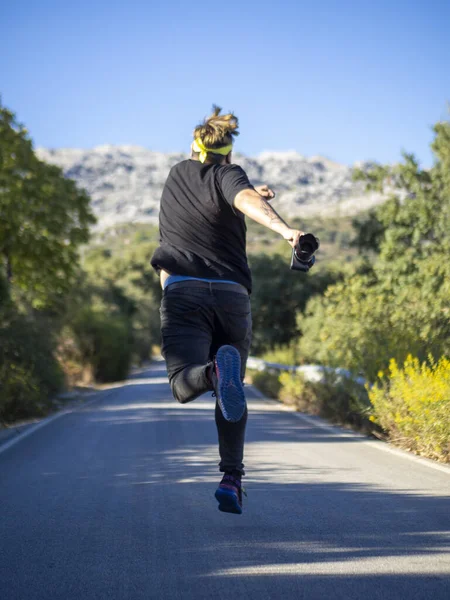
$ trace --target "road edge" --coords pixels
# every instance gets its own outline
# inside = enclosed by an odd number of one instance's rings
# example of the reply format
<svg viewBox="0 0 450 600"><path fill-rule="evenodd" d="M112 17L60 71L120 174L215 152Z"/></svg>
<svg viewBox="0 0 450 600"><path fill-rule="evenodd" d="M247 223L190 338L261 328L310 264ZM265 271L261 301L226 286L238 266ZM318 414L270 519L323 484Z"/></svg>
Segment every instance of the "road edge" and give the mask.
<svg viewBox="0 0 450 600"><path fill-rule="evenodd" d="M327 430L340 437L345 438L351 437L359 439L365 444L382 451L387 452L428 467L445 473L450 476L450 467L442 463L439 463L427 458L419 456L401 449L381 440L375 440L363 434L330 423L321 417L313 416L297 411L294 407L284 404L280 401L266 396L251 383L248 387L261 399L277 404L281 411L290 413L296 417L311 425Z"/></svg>
<svg viewBox="0 0 450 600"><path fill-rule="evenodd" d="M12 447L17 443L43 427L60 418L66 415L76 412L81 409L89 406L100 399L104 399L105 395L100 398L95 397L86 402L78 403L76 405L69 408L64 408L57 412L36 422L30 424L20 425L18 427L24 428L18 432L14 435L3 442L0 441L0 455L7 450ZM94 396L105 390L99 390L92 393ZM14 425L10 428L13 429ZM112 393L115 390L111 390Z"/></svg>

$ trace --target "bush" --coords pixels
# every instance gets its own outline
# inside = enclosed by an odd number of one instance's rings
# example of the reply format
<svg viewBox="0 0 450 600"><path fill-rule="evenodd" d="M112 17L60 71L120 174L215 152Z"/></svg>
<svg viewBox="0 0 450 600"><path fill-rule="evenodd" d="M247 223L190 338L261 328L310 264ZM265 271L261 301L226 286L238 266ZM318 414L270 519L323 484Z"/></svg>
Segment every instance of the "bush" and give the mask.
<svg viewBox="0 0 450 600"><path fill-rule="evenodd" d="M86 273L85 286L90 289L90 306L96 306L100 303L108 313L118 313L129 320L129 329L132 333L132 357L134 363L141 364L150 359L152 345L160 338L160 323L159 308L162 292L158 276L151 266L150 260L156 246L150 241L154 233L137 229L131 225L122 232L105 239L100 246L95 245L88 249L84 257L84 269Z"/></svg>
<svg viewBox="0 0 450 600"><path fill-rule="evenodd" d="M380 373L380 382L369 391L369 397L374 409L373 419L388 433L392 441L415 452L428 457L446 461L450 461L450 361L444 357L436 364L430 356L428 365L409 355L401 369L395 360L391 360L387 377Z"/></svg>
<svg viewBox="0 0 450 600"><path fill-rule="evenodd" d="M363 387L349 379L333 375L326 375L324 382L314 382L306 381L300 373L281 373L279 378L281 386L279 397L285 403L295 405L298 410L326 418L338 423L350 424L358 428L366 428L370 423L368 419L370 404L366 392Z"/></svg>
<svg viewBox="0 0 450 600"><path fill-rule="evenodd" d="M253 325L252 347L255 354L259 355L273 348L289 344L299 333L296 321L296 315L298 311L303 311L309 298L318 294L322 294L329 285L335 282L341 277L340 273L333 270L321 270L313 272L306 277L302 277L297 273L289 270L290 250L286 244L286 257L279 254L269 255L265 254L249 255L253 281L253 292L251 296Z"/></svg>
<svg viewBox="0 0 450 600"><path fill-rule="evenodd" d="M299 351L305 360L322 364L327 366L345 368L357 373L361 373L370 381L374 381L379 370L386 367L392 356L405 357L412 343L420 343L417 334L409 335L409 331L402 319L401 328L395 319L392 295L375 285L371 275L360 276L356 274L343 283L339 283L329 288L324 297L313 298L308 306L305 317L298 316L303 335L299 343Z"/></svg>
<svg viewBox="0 0 450 600"><path fill-rule="evenodd" d="M270 398L277 399L281 388L281 385L279 381L279 376L278 372L272 371L250 371L250 375L252 380L252 384L263 393Z"/></svg>
<svg viewBox="0 0 450 600"><path fill-rule="evenodd" d="M434 127L436 136L432 145L435 156L434 166L429 169L421 169L414 156L406 154L402 163L391 166L374 165L367 170L356 172L356 177L365 180L371 190L385 191L391 197L371 213L364 223L360 223L357 243L362 251L369 249L376 252L371 265L366 259L344 280L328 288L323 297L312 299L308 304L305 318L300 317L297 327L303 335L299 348L304 359L363 373L365 378L372 382L376 380L378 371L386 369L392 357L401 365L410 353L423 362L430 353L434 356L450 356L450 262L448 258L450 249L450 121L442 121Z"/></svg>
<svg viewBox="0 0 450 600"><path fill-rule="evenodd" d="M3 363L0 367L0 422L5 424L13 422L17 420L45 414L47 406L40 389L39 382L32 372L20 365Z"/></svg>
<svg viewBox="0 0 450 600"><path fill-rule="evenodd" d="M320 414L319 404L318 404L313 385L305 381L302 375L298 373L283 372L279 377L280 383L280 390L279 397L285 404L295 405L298 410L312 414Z"/></svg>
<svg viewBox="0 0 450 600"><path fill-rule="evenodd" d="M291 365L298 364L298 344L296 338L287 345L277 347L272 350L267 352L262 355L262 358L267 362L280 364L287 365Z"/></svg>
<svg viewBox="0 0 450 600"><path fill-rule="evenodd" d="M357 429L372 432L377 426L373 424L369 418L371 407L367 392L362 386L349 379L332 374L327 374L323 382L314 382L306 381L300 373L288 372L279 373L274 370L269 371L251 371L252 384L269 397L281 400L283 403L293 406L299 411L323 417L340 424L348 424Z"/></svg>
<svg viewBox="0 0 450 600"><path fill-rule="evenodd" d="M53 352L54 342L53 336L47 325L35 318L28 317L18 313L10 303L0 310L0 421L7 423L22 418L44 415L52 406L51 397L63 387L64 377Z"/></svg>
<svg viewBox="0 0 450 600"><path fill-rule="evenodd" d="M131 338L129 328L129 324L125 318L115 314L110 314L100 309L84 308L74 317L70 327L72 331L81 362L85 366L90 366L95 380L101 382L115 381L125 379L128 373L131 359Z"/></svg>
<svg viewBox="0 0 450 600"><path fill-rule="evenodd" d="M86 384L93 382L94 378L91 365L84 360L76 339L75 335L71 327L67 326L63 326L59 334L57 352L57 356L60 363L61 367L64 372L67 385L71 388L81 383Z"/></svg>

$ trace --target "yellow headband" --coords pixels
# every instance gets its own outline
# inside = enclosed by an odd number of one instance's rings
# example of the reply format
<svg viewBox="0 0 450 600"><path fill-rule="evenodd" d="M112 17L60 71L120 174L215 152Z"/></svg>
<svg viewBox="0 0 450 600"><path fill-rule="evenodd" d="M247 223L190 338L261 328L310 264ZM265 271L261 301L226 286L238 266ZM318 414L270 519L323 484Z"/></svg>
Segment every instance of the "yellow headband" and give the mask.
<svg viewBox="0 0 450 600"><path fill-rule="evenodd" d="M219 154L225 156L231 152L232 148L232 144L219 148L209 149L211 148L206 148L200 138L195 138L191 146L193 151L200 154L199 159L201 163L204 163L206 160L208 152Z"/></svg>

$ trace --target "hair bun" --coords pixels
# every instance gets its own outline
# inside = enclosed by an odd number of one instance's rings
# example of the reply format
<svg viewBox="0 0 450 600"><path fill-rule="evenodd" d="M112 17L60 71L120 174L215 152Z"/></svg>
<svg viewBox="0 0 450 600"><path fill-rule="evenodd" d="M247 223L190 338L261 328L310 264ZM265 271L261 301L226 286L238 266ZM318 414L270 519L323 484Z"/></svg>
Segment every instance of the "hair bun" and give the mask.
<svg viewBox="0 0 450 600"><path fill-rule="evenodd" d="M238 119L234 114L230 113L222 115L220 114L222 109L216 105L213 105L213 112L209 117L205 118L204 122L195 128L193 134L194 138L200 138L205 146L209 148L218 148L225 145L228 145L233 142L233 136L239 135L238 128Z"/></svg>

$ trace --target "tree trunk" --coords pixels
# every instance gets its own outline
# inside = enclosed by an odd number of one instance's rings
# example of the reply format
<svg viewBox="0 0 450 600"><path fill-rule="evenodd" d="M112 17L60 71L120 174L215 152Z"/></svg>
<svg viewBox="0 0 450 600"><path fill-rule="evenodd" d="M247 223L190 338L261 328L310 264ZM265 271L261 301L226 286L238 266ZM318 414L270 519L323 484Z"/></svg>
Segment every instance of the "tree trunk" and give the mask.
<svg viewBox="0 0 450 600"><path fill-rule="evenodd" d="M9 255L6 251L5 253L6 263L6 274L8 283L12 283L11 282L13 276L12 267Z"/></svg>

